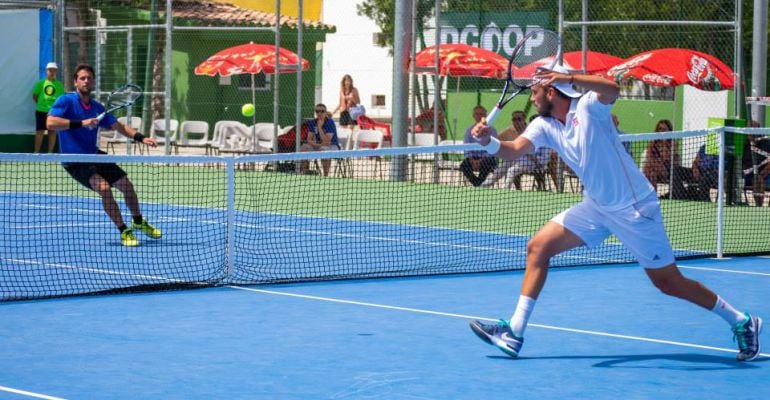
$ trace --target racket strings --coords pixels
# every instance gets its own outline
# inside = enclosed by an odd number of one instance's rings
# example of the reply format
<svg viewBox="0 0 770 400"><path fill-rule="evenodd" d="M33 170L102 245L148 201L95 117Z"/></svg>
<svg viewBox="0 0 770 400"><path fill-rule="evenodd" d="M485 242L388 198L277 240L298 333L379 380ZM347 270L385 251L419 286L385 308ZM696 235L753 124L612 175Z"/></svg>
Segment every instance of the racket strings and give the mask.
<svg viewBox="0 0 770 400"><path fill-rule="evenodd" d="M142 94L142 92L140 88L133 86L127 86L117 90L111 94L108 100L108 104L111 108L114 107L120 107L130 105L134 103Z"/></svg>
<svg viewBox="0 0 770 400"><path fill-rule="evenodd" d="M517 47L514 51L511 62L512 66L511 77L511 81L516 85L523 88L527 88L531 86L536 82L533 78L539 68L552 69L558 62L561 49L561 43L557 34L551 31L546 30L542 30L527 36Z"/></svg>

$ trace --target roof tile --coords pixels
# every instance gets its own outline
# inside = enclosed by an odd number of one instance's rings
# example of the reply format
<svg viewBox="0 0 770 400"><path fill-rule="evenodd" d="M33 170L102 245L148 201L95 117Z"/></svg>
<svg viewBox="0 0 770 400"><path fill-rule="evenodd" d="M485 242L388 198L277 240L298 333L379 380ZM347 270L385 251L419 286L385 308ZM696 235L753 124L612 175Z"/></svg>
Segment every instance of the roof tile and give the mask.
<svg viewBox="0 0 770 400"><path fill-rule="evenodd" d="M276 14L241 8L231 4L206 1L196 1L174 0L172 4L173 10L173 17L192 21L211 26L275 26ZM312 20L303 19L303 27L333 31L337 30L335 26ZM286 16L280 16L280 25L296 29L299 22L298 18Z"/></svg>

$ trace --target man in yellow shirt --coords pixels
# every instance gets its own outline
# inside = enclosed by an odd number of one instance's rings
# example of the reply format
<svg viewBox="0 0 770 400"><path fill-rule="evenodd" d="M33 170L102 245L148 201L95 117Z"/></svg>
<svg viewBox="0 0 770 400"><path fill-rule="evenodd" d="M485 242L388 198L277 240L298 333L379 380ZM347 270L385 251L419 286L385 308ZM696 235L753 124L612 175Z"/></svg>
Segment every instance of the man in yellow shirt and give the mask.
<svg viewBox="0 0 770 400"><path fill-rule="evenodd" d="M46 78L37 82L32 91L32 98L36 105L35 118L36 116L36 130L34 146L34 152L39 153L42 145L43 137L47 129L46 126L47 114L58 97L64 94L64 88L61 82L56 79L56 75L58 68L57 64L53 62L49 62L46 67ZM48 151L53 154L56 144L56 132L52 132L48 136Z"/></svg>

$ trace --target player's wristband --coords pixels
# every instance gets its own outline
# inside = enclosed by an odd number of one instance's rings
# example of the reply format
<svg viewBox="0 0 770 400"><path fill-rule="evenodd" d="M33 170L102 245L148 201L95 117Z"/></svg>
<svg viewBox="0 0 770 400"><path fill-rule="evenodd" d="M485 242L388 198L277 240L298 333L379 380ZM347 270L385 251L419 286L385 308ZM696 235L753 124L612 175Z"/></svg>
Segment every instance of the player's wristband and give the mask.
<svg viewBox="0 0 770 400"><path fill-rule="evenodd" d="M493 155L500 151L501 145L500 141L496 138L494 137L490 137L490 142L485 146L485 150L488 154Z"/></svg>
<svg viewBox="0 0 770 400"><path fill-rule="evenodd" d="M82 127L83 125L81 120L70 120L69 123L69 129L77 129Z"/></svg>
<svg viewBox="0 0 770 400"><path fill-rule="evenodd" d="M140 143L145 139L145 136L138 132L136 132L133 137L133 140Z"/></svg>

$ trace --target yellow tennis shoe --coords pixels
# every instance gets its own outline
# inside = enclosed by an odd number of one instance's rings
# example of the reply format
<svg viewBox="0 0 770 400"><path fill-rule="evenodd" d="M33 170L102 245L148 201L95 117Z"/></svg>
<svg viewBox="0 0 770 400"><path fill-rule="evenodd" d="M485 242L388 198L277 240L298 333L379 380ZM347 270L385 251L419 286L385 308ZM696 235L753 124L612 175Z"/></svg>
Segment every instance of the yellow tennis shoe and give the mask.
<svg viewBox="0 0 770 400"><path fill-rule="evenodd" d="M142 222L138 224L133 221L131 229L136 230L140 230L149 237L153 239L160 239L162 236L162 231L148 223L145 219L142 219Z"/></svg>
<svg viewBox="0 0 770 400"><path fill-rule="evenodd" d="M134 247L139 245L139 242L136 237L132 229L126 229L120 233L121 239L121 245L128 247Z"/></svg>

